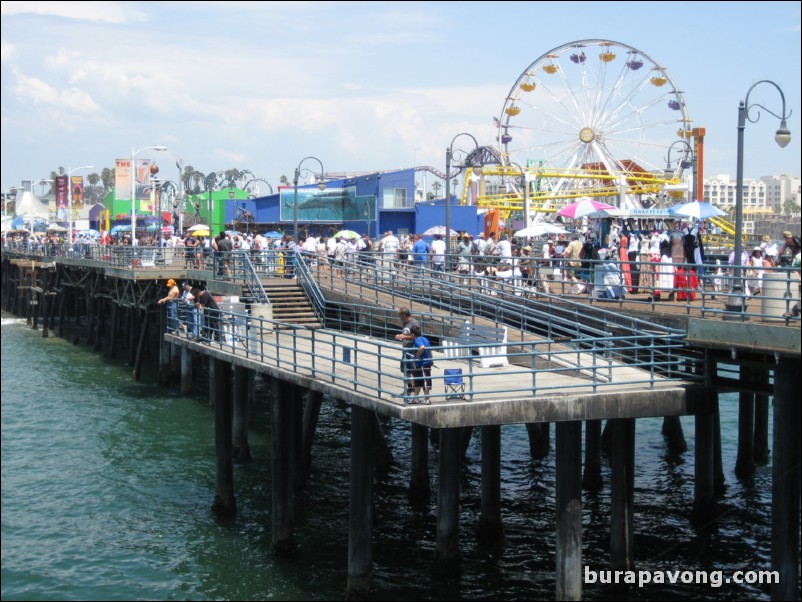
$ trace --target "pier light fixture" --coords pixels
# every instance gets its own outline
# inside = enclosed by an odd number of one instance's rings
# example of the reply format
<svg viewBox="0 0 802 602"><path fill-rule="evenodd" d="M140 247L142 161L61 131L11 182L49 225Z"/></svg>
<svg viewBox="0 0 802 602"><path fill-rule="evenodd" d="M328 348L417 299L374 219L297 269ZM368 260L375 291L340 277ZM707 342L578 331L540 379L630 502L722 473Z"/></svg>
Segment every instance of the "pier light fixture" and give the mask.
<svg viewBox="0 0 802 602"><path fill-rule="evenodd" d="M749 111L756 107L763 110L780 120L780 126L775 135L775 142L782 148L788 145L791 140L791 134L787 126L787 119L791 116L790 112L786 113L786 103L783 91L775 82L768 80L761 80L752 85L748 90L744 99L740 102L738 111L737 152L735 236L734 251L734 273L735 277L731 282L731 293L726 302L727 311L740 312L745 318L745 309L744 286L742 278L743 230L743 191L744 133L746 121L757 122L760 117L760 111L756 111L754 119L749 116ZM782 108L780 116L759 103L749 104L749 97L752 91L761 84L770 84L779 92L782 103Z"/></svg>
<svg viewBox="0 0 802 602"><path fill-rule="evenodd" d="M293 183L294 188L293 209L293 219L294 227L293 234L297 245L298 237L298 184L300 176L304 172L314 175L317 180L317 174L307 168L302 167L304 162L308 160L316 160L320 167L320 174L318 184L318 190L325 190L326 186L323 180L324 167L321 161L317 158L313 156L308 156L301 160L295 169Z"/></svg>
<svg viewBox="0 0 802 602"><path fill-rule="evenodd" d="M478 149L479 145L475 137L469 133L465 132L461 132L454 137L446 150L446 167L445 190L445 218L446 240L446 256L450 255L451 249L451 192L450 188L451 178L451 167L455 152L454 148L454 144L459 136L468 136L473 142L474 146L474 150ZM470 167L465 164L458 167ZM456 152L465 152L458 149Z"/></svg>
<svg viewBox="0 0 802 602"><path fill-rule="evenodd" d="M131 240L133 246L136 240L136 177L135 156L139 153L146 150L162 151L166 151L168 147L161 145L154 146L149 146L138 149L132 147L130 171L131 185Z"/></svg>
<svg viewBox="0 0 802 602"><path fill-rule="evenodd" d="M509 160L508 165L517 168L518 171L516 175L520 175L520 183L523 199L523 220L524 222L523 229L529 226L530 205L528 195L528 172L517 162Z"/></svg>

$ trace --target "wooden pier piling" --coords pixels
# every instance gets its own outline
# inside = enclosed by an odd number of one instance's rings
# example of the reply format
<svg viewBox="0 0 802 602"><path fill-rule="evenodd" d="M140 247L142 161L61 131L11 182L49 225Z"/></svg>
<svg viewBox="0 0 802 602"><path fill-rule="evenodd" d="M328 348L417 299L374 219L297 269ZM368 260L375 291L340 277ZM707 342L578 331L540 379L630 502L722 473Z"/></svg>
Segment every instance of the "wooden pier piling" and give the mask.
<svg viewBox="0 0 802 602"><path fill-rule="evenodd" d="M556 600L582 600L582 595L582 481L581 477L582 465L582 423L578 421L569 421L556 423Z"/></svg>

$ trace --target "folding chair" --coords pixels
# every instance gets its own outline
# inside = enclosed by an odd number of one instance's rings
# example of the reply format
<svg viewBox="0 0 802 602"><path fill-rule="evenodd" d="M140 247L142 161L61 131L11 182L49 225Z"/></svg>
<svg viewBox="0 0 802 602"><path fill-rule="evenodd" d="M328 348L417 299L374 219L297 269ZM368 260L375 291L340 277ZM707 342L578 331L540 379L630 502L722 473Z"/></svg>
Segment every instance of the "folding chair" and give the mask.
<svg viewBox="0 0 802 602"><path fill-rule="evenodd" d="M465 385L461 368L455 368L453 369L444 369L444 378L446 399L465 399Z"/></svg>

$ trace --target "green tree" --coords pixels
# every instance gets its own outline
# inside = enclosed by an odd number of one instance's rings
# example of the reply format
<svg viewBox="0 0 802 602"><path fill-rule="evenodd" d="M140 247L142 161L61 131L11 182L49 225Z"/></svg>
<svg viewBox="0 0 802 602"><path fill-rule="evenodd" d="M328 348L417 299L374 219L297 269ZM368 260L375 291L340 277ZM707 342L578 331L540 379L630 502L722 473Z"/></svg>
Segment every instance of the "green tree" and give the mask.
<svg viewBox="0 0 802 602"><path fill-rule="evenodd" d="M100 175L103 187L104 195L108 194L115 185L115 176L116 178L115 168L103 168L101 175Z"/></svg>
<svg viewBox="0 0 802 602"><path fill-rule="evenodd" d="M795 197L791 197L784 200L782 204L782 212L784 215L795 216L800 214L801 208Z"/></svg>

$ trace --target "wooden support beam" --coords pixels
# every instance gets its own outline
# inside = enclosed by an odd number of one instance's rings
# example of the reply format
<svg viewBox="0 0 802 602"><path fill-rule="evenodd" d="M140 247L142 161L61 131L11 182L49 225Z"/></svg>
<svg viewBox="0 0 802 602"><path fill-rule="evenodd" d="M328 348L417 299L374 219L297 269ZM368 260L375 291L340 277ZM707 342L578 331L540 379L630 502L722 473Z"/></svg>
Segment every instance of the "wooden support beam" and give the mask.
<svg viewBox="0 0 802 602"><path fill-rule="evenodd" d="M557 422L556 430L556 600L582 600L582 506L581 502L582 482L582 423L578 421Z"/></svg>
<svg viewBox="0 0 802 602"><path fill-rule="evenodd" d="M436 553L438 562L446 566L452 566L459 563L460 556L458 535L462 432L460 427L440 428L439 473L437 528L436 541Z"/></svg>
<svg viewBox="0 0 802 602"><path fill-rule="evenodd" d="M430 499L431 491L428 462L428 427L412 423L411 428L411 474L409 494L410 503L415 507L421 507L427 505Z"/></svg>
<svg viewBox="0 0 802 602"><path fill-rule="evenodd" d="M800 358L781 357L775 369L773 433L772 486L772 535L771 570L779 572L779 580L771 586L771 600L800 600L800 577L799 573L800 555L800 407Z"/></svg>
<svg viewBox="0 0 802 602"><path fill-rule="evenodd" d="M584 470L582 480L582 487L586 490L593 492L598 492L601 488L603 483L601 471L601 432L602 434L601 420L589 420L585 422L585 455Z"/></svg>
<svg viewBox="0 0 802 602"><path fill-rule="evenodd" d="M358 599L369 599L370 586L372 575L372 532L374 519L373 498L373 485L374 463L373 457L376 429L374 412L351 405L351 460L350 483L348 556L348 569L346 593L345 598L349 600Z"/></svg>
<svg viewBox="0 0 802 602"><path fill-rule="evenodd" d="M503 539L503 526L501 514L501 427L497 425L481 426L481 457L482 483L481 487L482 505L477 537L485 541L498 541Z"/></svg>
<svg viewBox="0 0 802 602"><path fill-rule="evenodd" d="M635 437L635 419L615 419L610 421L611 429L611 536L610 567L614 570L634 570L634 459Z"/></svg>
<svg viewBox="0 0 802 602"><path fill-rule="evenodd" d="M272 437L272 544L274 553L285 556L294 555L296 551L296 543L294 537L294 473L295 431L293 427L293 405L301 401L294 398L295 386L288 382L275 378L271 381L273 410Z"/></svg>
<svg viewBox="0 0 802 602"><path fill-rule="evenodd" d="M235 459L241 462L248 462L251 458L251 451L249 445L248 434L249 418L248 377L247 373L252 372L245 367L234 365L234 393L233 436L233 451Z"/></svg>

